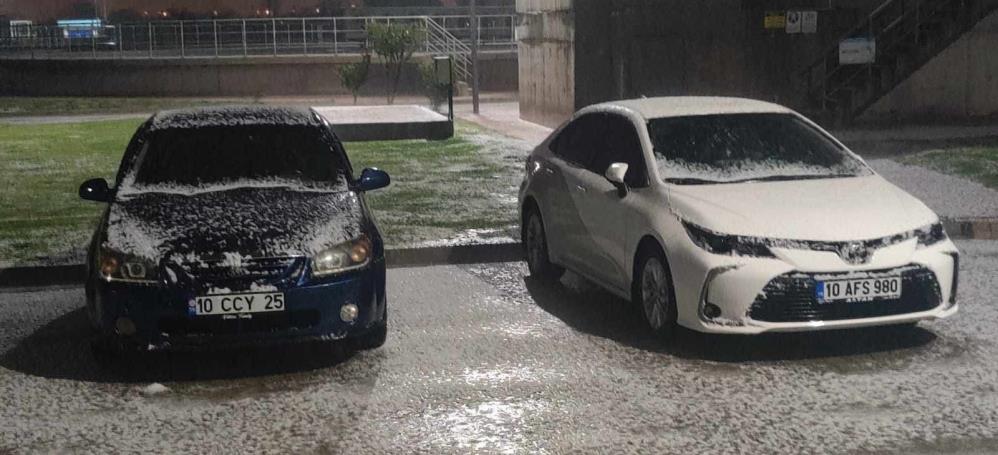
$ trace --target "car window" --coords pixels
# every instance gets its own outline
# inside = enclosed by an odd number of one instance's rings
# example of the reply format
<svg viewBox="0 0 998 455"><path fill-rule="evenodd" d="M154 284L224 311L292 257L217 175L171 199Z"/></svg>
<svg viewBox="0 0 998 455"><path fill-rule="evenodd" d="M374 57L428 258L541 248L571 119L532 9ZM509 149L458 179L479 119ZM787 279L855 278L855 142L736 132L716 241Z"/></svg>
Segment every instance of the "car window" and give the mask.
<svg viewBox="0 0 998 455"><path fill-rule="evenodd" d="M144 150L137 159L134 168L134 184L138 186L149 185L190 185L197 186L221 184L243 180L279 180L310 185L337 186L345 183L348 169L332 139L317 128L304 126L253 125L192 128L173 128L154 131L147 135Z"/></svg>
<svg viewBox="0 0 998 455"><path fill-rule="evenodd" d="M647 185L647 175L645 162L637 132L632 122L625 117L615 114L603 114L597 127L598 137L593 138L592 143L596 148L593 153L593 157L587 168L598 175L604 175L607 169L612 163L623 162L629 165L625 180L628 186L635 187L642 187Z"/></svg>
<svg viewBox="0 0 998 455"><path fill-rule="evenodd" d="M654 149L657 167L665 180L674 183L727 183L752 180L783 180L842 177L868 175L872 172L860 161L815 128L792 114L755 113L673 117L652 119L648 123L648 130Z"/></svg>
<svg viewBox="0 0 998 455"><path fill-rule="evenodd" d="M601 125L597 114L586 114L576 119L566 126L552 144L552 150L555 155L576 166L585 167L588 163L593 151L593 141L597 136L593 131Z"/></svg>

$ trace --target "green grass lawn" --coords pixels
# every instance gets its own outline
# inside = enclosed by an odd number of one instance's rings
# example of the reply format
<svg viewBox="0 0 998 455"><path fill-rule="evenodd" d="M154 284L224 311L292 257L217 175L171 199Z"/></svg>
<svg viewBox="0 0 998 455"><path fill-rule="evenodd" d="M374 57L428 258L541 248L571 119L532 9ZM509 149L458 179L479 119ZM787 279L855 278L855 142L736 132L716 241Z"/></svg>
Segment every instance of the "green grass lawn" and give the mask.
<svg viewBox="0 0 998 455"><path fill-rule="evenodd" d="M512 235L516 224L515 193L522 171L523 147L511 146L509 140L459 123L456 137L446 141L406 141L350 143L345 146L357 172L364 167L379 167L392 174L393 184L388 188L371 193L368 198L388 243L393 246L407 246L459 236L471 229L484 230L495 235ZM22 125L0 125L0 267L53 262L78 262L102 208L101 204L80 200L77 195L78 185L90 176L112 179L126 144L142 119L66 124Z"/></svg>
<svg viewBox="0 0 998 455"><path fill-rule="evenodd" d="M990 147L969 147L967 148L959 148L932 150L902 157L897 160L903 163L916 165L936 170L940 172L964 177L978 182L993 189L998 190L998 148Z"/></svg>

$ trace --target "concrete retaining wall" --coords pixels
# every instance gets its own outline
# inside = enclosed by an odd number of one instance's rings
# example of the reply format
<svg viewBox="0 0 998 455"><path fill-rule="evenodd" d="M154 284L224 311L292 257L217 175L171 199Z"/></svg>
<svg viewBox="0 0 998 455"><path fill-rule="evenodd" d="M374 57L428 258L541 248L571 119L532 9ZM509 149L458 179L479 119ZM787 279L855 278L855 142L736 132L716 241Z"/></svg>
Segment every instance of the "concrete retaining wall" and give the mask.
<svg viewBox="0 0 998 455"><path fill-rule="evenodd" d="M0 60L0 94L26 96L263 96L348 94L348 90L340 85L337 69L340 65L359 60L359 56L338 56L334 57L269 57L237 59L137 60ZM516 55L511 53L482 54L480 78L483 91L513 91L517 89L517 72ZM362 89L362 95L376 96L385 93L386 81L384 69L375 59L372 63L368 84ZM414 65L405 71L399 88L400 94L422 94L418 72Z"/></svg>

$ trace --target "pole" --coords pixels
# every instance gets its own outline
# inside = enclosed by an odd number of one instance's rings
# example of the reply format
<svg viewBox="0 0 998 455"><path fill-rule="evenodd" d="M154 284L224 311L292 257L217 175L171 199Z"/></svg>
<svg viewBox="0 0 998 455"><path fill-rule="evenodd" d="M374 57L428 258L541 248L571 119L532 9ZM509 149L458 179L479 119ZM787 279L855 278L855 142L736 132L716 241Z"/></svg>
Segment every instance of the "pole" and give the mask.
<svg viewBox="0 0 998 455"><path fill-rule="evenodd" d="M214 53L217 58L219 55L218 31L218 25L217 20L213 20L213 33Z"/></svg>
<svg viewBox="0 0 998 455"><path fill-rule="evenodd" d="M478 72L479 68L478 54L479 42L479 34L480 30L477 12L477 0L470 0L470 14L471 26L473 27L471 52L472 54L472 90L473 114L479 114L479 76Z"/></svg>

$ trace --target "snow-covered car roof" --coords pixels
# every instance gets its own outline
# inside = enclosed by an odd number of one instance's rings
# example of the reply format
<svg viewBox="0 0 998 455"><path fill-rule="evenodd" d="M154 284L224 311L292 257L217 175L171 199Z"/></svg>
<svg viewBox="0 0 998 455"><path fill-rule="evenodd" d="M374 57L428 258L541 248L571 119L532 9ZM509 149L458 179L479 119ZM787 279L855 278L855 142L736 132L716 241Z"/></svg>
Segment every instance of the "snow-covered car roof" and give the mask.
<svg viewBox="0 0 998 455"><path fill-rule="evenodd" d="M153 116L149 128L152 131L177 128L194 128L228 126L269 125L314 126L321 125L321 121L315 113L309 109L277 106L221 106L160 111Z"/></svg>
<svg viewBox="0 0 998 455"><path fill-rule="evenodd" d="M752 99L731 97L683 96L675 97L657 97L614 101L596 104L580 110L580 114L624 108L637 113L646 119L669 117L746 113L793 113L790 109L776 104Z"/></svg>

